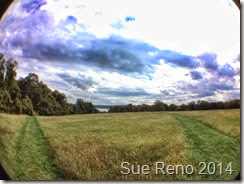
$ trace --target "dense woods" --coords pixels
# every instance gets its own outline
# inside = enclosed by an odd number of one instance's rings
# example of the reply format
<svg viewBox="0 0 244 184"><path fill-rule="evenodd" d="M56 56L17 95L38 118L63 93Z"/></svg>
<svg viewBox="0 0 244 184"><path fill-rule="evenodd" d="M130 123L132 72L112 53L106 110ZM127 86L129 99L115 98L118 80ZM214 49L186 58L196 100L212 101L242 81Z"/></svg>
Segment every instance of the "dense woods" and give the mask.
<svg viewBox="0 0 244 184"><path fill-rule="evenodd" d="M14 59L5 60L2 53L0 56L0 112L11 113L15 114L42 115L59 115L74 114L95 113L99 112L91 102L87 102L81 99L77 99L76 104L68 103L65 95L56 90L54 91L48 88L48 86L41 81L39 81L39 76L31 72L27 77L16 80L16 74L17 63Z"/></svg>
<svg viewBox="0 0 244 184"><path fill-rule="evenodd" d="M91 102L87 102L81 99L77 99L76 104L68 103L65 94L61 93L56 90L52 91L47 85L40 81L38 75L31 73L26 77L16 80L17 73L16 70L18 64L15 60L11 59L5 60L3 54L0 54L0 112L16 114L41 115L53 116L54 115L80 114L97 113L99 112ZM240 108L240 100L238 99L225 102L208 102L203 100L186 104L177 105L173 104L168 105L162 102L163 101L156 100L153 105L141 104L143 105L131 105L133 104L113 106L110 108L108 112L134 112L157 111L169 111L200 110L223 109L227 109Z"/></svg>

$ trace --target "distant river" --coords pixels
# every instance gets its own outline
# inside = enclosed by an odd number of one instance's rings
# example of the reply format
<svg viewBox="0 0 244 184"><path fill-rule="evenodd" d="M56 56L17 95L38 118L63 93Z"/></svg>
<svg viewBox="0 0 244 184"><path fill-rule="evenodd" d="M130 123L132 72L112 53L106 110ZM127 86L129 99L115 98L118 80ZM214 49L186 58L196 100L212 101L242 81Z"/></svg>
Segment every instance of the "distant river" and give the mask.
<svg viewBox="0 0 244 184"><path fill-rule="evenodd" d="M102 111L108 112L109 108L95 108L97 109L102 112L104 112Z"/></svg>

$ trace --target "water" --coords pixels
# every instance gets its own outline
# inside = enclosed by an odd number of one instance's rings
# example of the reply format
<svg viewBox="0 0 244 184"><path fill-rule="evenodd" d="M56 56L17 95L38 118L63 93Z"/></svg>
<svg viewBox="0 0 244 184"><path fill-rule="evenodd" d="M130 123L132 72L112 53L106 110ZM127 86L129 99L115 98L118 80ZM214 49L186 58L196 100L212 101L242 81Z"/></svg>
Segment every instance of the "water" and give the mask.
<svg viewBox="0 0 244 184"><path fill-rule="evenodd" d="M102 112L104 112L102 111L108 112L109 108L95 108L97 109Z"/></svg>

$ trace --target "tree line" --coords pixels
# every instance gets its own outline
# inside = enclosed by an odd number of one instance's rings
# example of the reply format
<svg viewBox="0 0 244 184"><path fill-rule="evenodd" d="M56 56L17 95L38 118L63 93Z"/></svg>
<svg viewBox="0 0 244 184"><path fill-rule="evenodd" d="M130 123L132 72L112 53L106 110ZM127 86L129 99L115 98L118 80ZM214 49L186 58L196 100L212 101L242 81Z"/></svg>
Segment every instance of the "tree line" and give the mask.
<svg viewBox="0 0 244 184"><path fill-rule="evenodd" d="M233 109L240 108L240 100L238 99L228 101L224 102L220 101L216 102L210 102L202 100L200 100L196 102L193 101L188 103L189 104L184 104L184 103L180 105L172 104L169 105L159 100L157 100L151 105L144 104L140 105L132 105L134 104L122 105L114 106L110 107L110 108L108 112L114 113L112 112L141 112L160 111L172 111L199 110L205 110L224 109Z"/></svg>
<svg viewBox="0 0 244 184"><path fill-rule="evenodd" d="M40 81L38 75L31 72L27 77L16 80L17 73L16 70L18 65L17 61L11 59L5 60L3 54L0 54L0 112L16 114L41 115L51 116L58 115L79 114L100 113L96 108L91 102L87 102L81 99L77 99L75 104L71 103L68 103L65 94L61 93L56 90L52 91L47 85ZM172 104L168 105L159 100L157 100L151 105L144 104L140 105L132 105L134 104L111 106L108 112L112 113L115 112L136 112L159 111L173 111L196 110L228 109L240 108L240 102L239 98L234 100L223 102L222 101L216 102L209 102L201 100L196 102L191 102L187 104L183 104L179 105Z"/></svg>
<svg viewBox="0 0 244 184"><path fill-rule="evenodd" d="M38 75L31 73L26 77L16 80L17 73L16 71L18 63L12 59L5 60L3 54L0 54L0 112L16 114L41 115L48 115L46 116L55 115L80 114L91 113L97 113L99 112L91 102L87 102L81 99L77 99L76 104L68 103L65 94L61 93L56 90L52 91L47 85L40 81Z"/></svg>

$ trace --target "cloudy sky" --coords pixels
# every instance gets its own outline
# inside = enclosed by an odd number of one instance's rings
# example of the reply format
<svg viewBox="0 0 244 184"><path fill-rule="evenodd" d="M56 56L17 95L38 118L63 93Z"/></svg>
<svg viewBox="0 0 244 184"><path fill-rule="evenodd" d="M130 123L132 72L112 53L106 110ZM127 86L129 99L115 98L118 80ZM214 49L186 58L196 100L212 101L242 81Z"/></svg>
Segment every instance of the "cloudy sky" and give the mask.
<svg viewBox="0 0 244 184"><path fill-rule="evenodd" d="M126 104L130 103L137 104L145 103L150 104L157 99L161 100L167 103L186 103L190 101L203 100L215 101L239 98L240 94L240 14L238 9L231 0L124 0L15 0L0 21L0 51L8 57L14 57L19 62L18 77L25 77L31 72L37 73L41 79L52 89L56 89L66 94L69 102L73 102L78 98L82 98L95 104L105 105Z"/></svg>

